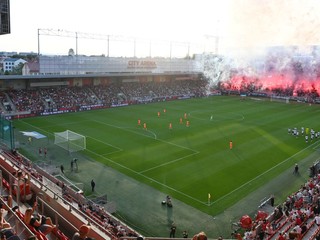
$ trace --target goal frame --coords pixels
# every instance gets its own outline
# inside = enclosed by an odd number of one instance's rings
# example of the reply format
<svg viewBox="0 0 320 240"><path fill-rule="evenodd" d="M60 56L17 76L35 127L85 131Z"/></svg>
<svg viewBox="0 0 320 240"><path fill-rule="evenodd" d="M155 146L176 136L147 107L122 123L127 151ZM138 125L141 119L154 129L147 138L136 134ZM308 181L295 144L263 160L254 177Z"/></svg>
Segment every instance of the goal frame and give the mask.
<svg viewBox="0 0 320 240"><path fill-rule="evenodd" d="M55 132L54 135L54 144L66 150L70 153L85 150L86 148L86 138L85 136L78 133L74 132L70 130L65 130L67 131L59 132Z"/></svg>
<svg viewBox="0 0 320 240"><path fill-rule="evenodd" d="M271 95L270 97L270 101L273 102L280 102L288 104L290 103L290 97L285 97L281 96Z"/></svg>

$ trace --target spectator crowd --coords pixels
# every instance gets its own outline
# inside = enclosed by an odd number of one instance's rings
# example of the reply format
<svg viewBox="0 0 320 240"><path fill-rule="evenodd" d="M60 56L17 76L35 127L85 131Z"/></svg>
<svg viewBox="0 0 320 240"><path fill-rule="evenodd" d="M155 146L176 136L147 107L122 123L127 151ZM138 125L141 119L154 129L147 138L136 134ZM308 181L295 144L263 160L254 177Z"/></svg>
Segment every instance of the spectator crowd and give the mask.
<svg viewBox="0 0 320 240"><path fill-rule="evenodd" d="M126 104L135 104L165 100L169 100L183 98L200 97L205 95L206 91L206 82L199 80L185 80L181 81L173 81L157 83L153 82L142 83L136 82L117 82L106 85L90 86L85 86L81 87L75 86L72 87L64 86L43 88L13 89L3 91L0 96L0 105L3 113L28 113L39 114L45 112L49 112L66 110L75 111L96 107L104 108Z"/></svg>

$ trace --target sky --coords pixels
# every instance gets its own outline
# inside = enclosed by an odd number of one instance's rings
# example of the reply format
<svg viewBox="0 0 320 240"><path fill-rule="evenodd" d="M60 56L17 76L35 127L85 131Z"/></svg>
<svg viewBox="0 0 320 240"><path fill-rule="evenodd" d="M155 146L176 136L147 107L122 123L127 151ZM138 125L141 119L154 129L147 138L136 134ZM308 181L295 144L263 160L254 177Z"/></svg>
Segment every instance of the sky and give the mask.
<svg viewBox="0 0 320 240"><path fill-rule="evenodd" d="M279 45L314 45L320 43L320 18L318 14L320 10L320 1L316 0L176 0L94 0L87 1L81 0L27 0L10 0L11 14L11 34L0 36L0 51L33 52L43 54L68 54L70 47L79 54L92 55L127 56L184 56L188 53L214 52L223 53L237 52L241 49L248 53L252 52L261 47ZM51 36L58 32L60 36ZM79 38L74 37L76 32Z"/></svg>

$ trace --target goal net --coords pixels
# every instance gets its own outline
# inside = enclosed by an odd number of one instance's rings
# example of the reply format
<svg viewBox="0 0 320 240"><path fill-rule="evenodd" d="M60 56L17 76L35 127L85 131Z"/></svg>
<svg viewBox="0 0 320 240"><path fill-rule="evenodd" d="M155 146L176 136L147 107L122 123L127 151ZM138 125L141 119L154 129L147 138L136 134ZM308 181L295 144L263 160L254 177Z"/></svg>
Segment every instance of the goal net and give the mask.
<svg viewBox="0 0 320 240"><path fill-rule="evenodd" d="M290 99L289 97L285 97L281 96L271 95L270 100L270 101L275 102L279 102L288 103L286 104L290 103Z"/></svg>
<svg viewBox="0 0 320 240"><path fill-rule="evenodd" d="M69 130L67 130L63 132L58 132L54 133L54 144L55 144L61 147L69 152L75 152L80 151L86 149L86 137L82 135Z"/></svg>

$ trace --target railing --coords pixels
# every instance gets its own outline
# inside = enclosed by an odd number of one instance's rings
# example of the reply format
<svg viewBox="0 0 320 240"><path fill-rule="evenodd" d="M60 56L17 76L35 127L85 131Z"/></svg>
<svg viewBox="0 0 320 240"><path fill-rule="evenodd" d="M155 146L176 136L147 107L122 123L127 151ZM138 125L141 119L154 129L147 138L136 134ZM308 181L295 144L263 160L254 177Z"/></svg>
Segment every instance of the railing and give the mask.
<svg viewBox="0 0 320 240"><path fill-rule="evenodd" d="M27 165L28 167L19 166L16 161L17 161L13 156L7 155L4 157L0 155L0 159L4 161L8 161L12 168L17 168L15 169L23 168L23 171L29 174L30 178L30 182L33 188L38 187L41 195L44 194L51 196L55 201L60 203L62 207L63 206L67 208L69 212L72 212L77 215L80 220L81 218L83 222L96 227L102 232L111 238L115 238L114 234L103 226L97 220L96 216L88 214L79 210L78 203L89 203L94 204L86 198L65 184L63 188L59 185L60 181L53 176L48 173L38 166L34 164L28 159L24 159L24 165L28 160ZM16 179L11 173L7 171L7 175L9 176L9 185L12 185ZM35 170L40 177L41 175L41 180L35 177L30 171L29 166L33 171ZM111 218L118 222L122 222L107 212L106 211L106 215ZM20 202L20 192L16 193L17 202ZM62 218L53 211L55 219L58 216L60 221ZM121 224L129 230L133 232L136 232L124 224ZM70 223L66 223L69 224L70 229L74 229L74 226ZM63 196L63 192L68 194L64 195Z"/></svg>
<svg viewBox="0 0 320 240"><path fill-rule="evenodd" d="M6 202L6 201L5 197L1 195L0 197L0 201L2 205L2 208L7 210L7 213L5 217L4 217L8 223L9 222L17 236L18 236L22 239L25 239L30 237L35 236L24 223L16 214ZM3 193L3 189L1 185L1 190ZM1 176L1 184L2 182L2 174Z"/></svg>

